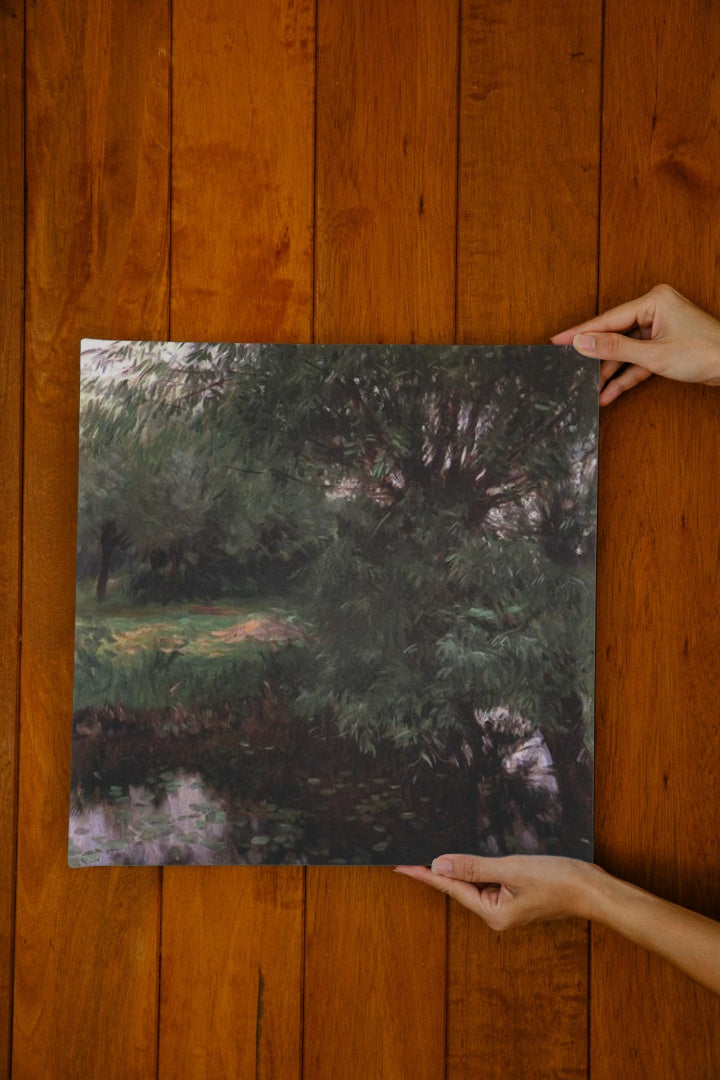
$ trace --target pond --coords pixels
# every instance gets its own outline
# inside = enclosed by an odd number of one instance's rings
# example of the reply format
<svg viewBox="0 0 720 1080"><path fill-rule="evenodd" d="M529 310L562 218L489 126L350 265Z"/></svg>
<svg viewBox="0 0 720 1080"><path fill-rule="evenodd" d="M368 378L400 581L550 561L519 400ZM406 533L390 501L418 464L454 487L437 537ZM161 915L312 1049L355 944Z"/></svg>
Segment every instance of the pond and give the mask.
<svg viewBox="0 0 720 1080"><path fill-rule="evenodd" d="M69 855L70 866L246 864L313 865L360 865L428 862L441 851L460 850L497 854L520 850L552 850L559 830L558 789L548 748L537 733L521 741L498 761L497 772L481 777L458 767L457 760L437 761L431 767L395 750L376 756L363 754L348 742L294 728L291 744L282 724L274 731L267 726L248 737L248 721L239 727L222 715L201 716L192 728L190 711L175 729L159 724L157 711L131 714L118 707L106 707L77 717L74 736Z"/></svg>
<svg viewBox="0 0 720 1080"><path fill-rule="evenodd" d="M428 795L413 792L412 808L398 781L389 776L372 776L366 762L364 769L313 769L313 776L303 761L295 762L293 781L283 784L285 764L274 747L262 750L225 738L225 755L203 756L204 773L187 767L169 768L154 751L141 767L143 747L137 740L129 740L134 766L129 768L130 753L122 763L109 761L104 773L97 769L75 780L71 802L69 861L71 866L221 864L381 864L422 857L426 852L428 832L437 837L439 816ZM446 817L446 832L452 822ZM138 773L149 771L141 780Z"/></svg>

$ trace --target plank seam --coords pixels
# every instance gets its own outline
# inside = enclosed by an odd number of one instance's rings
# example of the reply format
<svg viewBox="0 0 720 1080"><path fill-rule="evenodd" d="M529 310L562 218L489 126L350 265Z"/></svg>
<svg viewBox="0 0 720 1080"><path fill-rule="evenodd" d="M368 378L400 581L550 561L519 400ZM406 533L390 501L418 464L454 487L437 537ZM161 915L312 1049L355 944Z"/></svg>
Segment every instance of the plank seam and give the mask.
<svg viewBox="0 0 720 1080"><path fill-rule="evenodd" d="M10 958L7 1061L8 1076L12 1075L14 1031L14 999L17 941L16 937L18 894L19 815L20 731L23 597L24 475L26 335L27 231L27 113L26 102L27 84L26 77L27 55L27 4L23 3L22 20L22 64L20 94L22 145L22 194L21 198L22 228L22 295L20 307L20 355L19 435L18 518L18 547L16 563L17 587L17 639L15 705L15 752L13 786L13 800L15 811L12 834L13 853L11 862L13 877L11 892L10 931Z"/></svg>
<svg viewBox="0 0 720 1080"><path fill-rule="evenodd" d="M168 81L168 188L167 211L168 233L168 286L167 301L168 309L167 326L168 338L172 341L173 251L173 197L174 193L173 176L173 135L174 127L173 123L174 49L174 5L173 0L168 0L169 36Z"/></svg>
<svg viewBox="0 0 720 1080"><path fill-rule="evenodd" d="M603 161L603 132L605 73L605 34L606 0L602 0L600 14L600 65L598 127L598 171L596 265L596 312L600 312L601 284L602 201ZM591 1080L592 1058L592 952L593 928L590 920L587 925L587 973L586 996L587 1019L586 1024L586 1052L587 1058L586 1071L588 1080ZM597 812L597 804L593 791L593 810L595 819ZM593 833L594 846L596 849L596 825L594 820ZM595 701L597 701L597 686L594 687ZM596 594L599 587L596 574ZM597 684L597 670L594 680Z"/></svg>
<svg viewBox="0 0 720 1080"><path fill-rule="evenodd" d="M315 328L316 324L317 248L316 239L317 231L317 149L318 53L319 23L319 0L315 0L314 33L313 78L313 173L312 178L313 198L311 243L312 241L311 282L311 306L310 319L311 341L316 342Z"/></svg>
<svg viewBox="0 0 720 1080"><path fill-rule="evenodd" d="M605 34L606 0L602 0L601 7L601 13L600 68L599 103L598 156L598 187L597 220L596 261L596 312L600 312L601 286L601 265L602 214L603 172L604 107L605 87Z"/></svg>
<svg viewBox="0 0 720 1080"><path fill-rule="evenodd" d="M443 1074L444 1080L448 1080L449 1072L449 998L450 976L450 898L445 896L445 1011L444 1034L444 1051Z"/></svg>
<svg viewBox="0 0 720 1080"><path fill-rule="evenodd" d="M312 182L313 196L312 219L311 301L310 324L310 340L316 343L317 236L317 208L318 204L317 189L317 164L318 90L319 0L315 0L314 9L313 76L313 169ZM298 1052L298 1080L303 1080L305 1072L306 996L308 899L307 876L307 867L302 867L302 905L300 951L300 1026Z"/></svg>
<svg viewBox="0 0 720 1080"><path fill-rule="evenodd" d="M301 965L300 978L300 1026L298 1075L300 1080L304 1077L305 1051L304 1053L305 1039L306 997L306 962L307 920L307 867L302 867L302 907L301 930L301 954L300 961Z"/></svg>
<svg viewBox="0 0 720 1080"><path fill-rule="evenodd" d="M456 149L455 222L454 294L453 315L453 342L458 343L459 278L460 191L461 187L460 167L461 163L462 65L463 0L458 0L457 50L456 55L457 72L456 87ZM443 1074L444 1080L448 1080L449 1072L449 1041L450 1011L449 993L450 985L450 900L445 896L445 968Z"/></svg>
<svg viewBox="0 0 720 1080"><path fill-rule="evenodd" d="M588 1080L591 1078L591 981L592 959L592 921L587 921L587 986L586 990L587 1022L586 1046L587 1064L586 1071Z"/></svg>
<svg viewBox="0 0 720 1080"><path fill-rule="evenodd" d="M157 942L157 987L156 1010L156 1080L160 1079L161 1061L161 1013L162 991L162 962L163 888L164 880L162 867L158 873L158 912L157 917L158 921Z"/></svg>
<svg viewBox="0 0 720 1080"><path fill-rule="evenodd" d="M174 0L168 0L169 49L167 82L168 92L168 175L167 216L168 245L167 268L168 277L167 292L167 338L172 341L172 284L173 262L173 129L174 17ZM156 1010L156 1080L160 1080L161 1070L162 996L163 958L163 906L164 872L161 866L158 871L157 945L157 987Z"/></svg>
<svg viewBox="0 0 720 1080"><path fill-rule="evenodd" d="M463 15L463 0L458 0L457 66L456 123L456 179L455 202L455 255L454 266L455 276L454 287L453 340L456 344L458 340L458 318L459 298L458 294L459 270L459 240L460 218L460 189L461 185L460 174L461 119L462 67L462 37Z"/></svg>

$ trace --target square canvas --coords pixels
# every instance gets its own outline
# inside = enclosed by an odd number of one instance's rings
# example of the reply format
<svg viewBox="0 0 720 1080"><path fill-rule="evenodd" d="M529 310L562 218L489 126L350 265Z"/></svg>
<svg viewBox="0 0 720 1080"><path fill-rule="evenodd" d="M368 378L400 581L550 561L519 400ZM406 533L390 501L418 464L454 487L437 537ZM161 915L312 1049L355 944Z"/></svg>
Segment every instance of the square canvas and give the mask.
<svg viewBox="0 0 720 1080"><path fill-rule="evenodd" d="M562 347L360 346L85 341L82 345L75 664L69 854L71 866L157 864L425 864L443 851L556 853L591 859L598 365Z"/></svg>

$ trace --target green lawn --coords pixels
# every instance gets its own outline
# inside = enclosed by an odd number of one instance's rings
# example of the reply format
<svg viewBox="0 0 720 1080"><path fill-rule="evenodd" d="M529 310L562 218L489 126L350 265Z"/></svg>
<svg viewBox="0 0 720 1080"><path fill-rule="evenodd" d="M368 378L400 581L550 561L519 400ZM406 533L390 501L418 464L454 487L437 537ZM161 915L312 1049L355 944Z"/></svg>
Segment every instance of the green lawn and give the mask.
<svg viewBox="0 0 720 1080"><path fill-rule="evenodd" d="M115 600L101 605L81 594L76 607L76 642L75 709L119 702L130 708L161 707L177 703L208 703L226 699L230 692L237 698L251 698L259 691L268 654L282 645L297 644L305 638L295 614L268 597L252 604L222 601L133 607Z"/></svg>

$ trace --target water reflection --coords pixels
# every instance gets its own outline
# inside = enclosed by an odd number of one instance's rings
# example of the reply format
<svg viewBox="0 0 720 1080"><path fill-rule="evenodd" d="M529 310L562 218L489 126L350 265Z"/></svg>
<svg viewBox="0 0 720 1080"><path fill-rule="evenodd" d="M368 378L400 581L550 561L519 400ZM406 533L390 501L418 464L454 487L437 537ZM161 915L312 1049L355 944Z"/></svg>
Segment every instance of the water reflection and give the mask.
<svg viewBox="0 0 720 1080"><path fill-rule="evenodd" d="M69 865L79 867L93 865L102 866L180 864L206 865L233 862L227 835L227 816L222 801L208 791L198 773L178 771L155 786L147 784L110 787L108 796L88 805L75 798L71 807L69 841Z"/></svg>
<svg viewBox="0 0 720 1080"><path fill-rule="evenodd" d="M101 712L98 731L77 730L74 735L69 857L70 866L173 865L256 865L375 864L427 862L437 850L462 849L490 855L517 851L566 853L562 849L563 806L557 772L549 747L534 726L504 709L476 713L477 723L453 755L436 763L410 763L397 751L376 759L344 745L340 756L330 740L307 734L293 751L255 732L224 727L207 735L158 734L154 714L118 717L116 709Z"/></svg>

